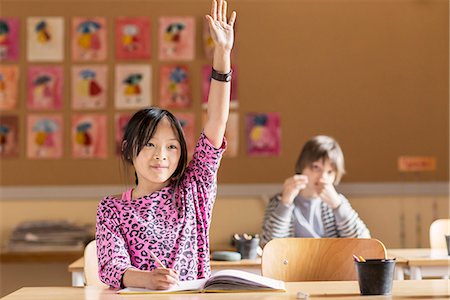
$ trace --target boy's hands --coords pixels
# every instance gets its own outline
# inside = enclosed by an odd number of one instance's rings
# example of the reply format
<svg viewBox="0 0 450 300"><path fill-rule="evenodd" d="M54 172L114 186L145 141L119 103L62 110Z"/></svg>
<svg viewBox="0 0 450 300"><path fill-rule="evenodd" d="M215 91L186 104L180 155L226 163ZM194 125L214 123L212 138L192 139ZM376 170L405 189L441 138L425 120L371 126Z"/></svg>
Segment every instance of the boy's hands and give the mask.
<svg viewBox="0 0 450 300"><path fill-rule="evenodd" d="M205 16L208 21L209 26L212 39L213 39L216 49L222 50L230 52L233 46L234 36L234 32L233 28L236 17L236 13L237 12L233 11L228 22L227 21L227 2L223 0L213 0L211 8L211 15L207 15Z"/></svg>
<svg viewBox="0 0 450 300"><path fill-rule="evenodd" d="M330 208L334 209L338 207L341 203L342 201L339 196L332 182L329 182L323 179L320 179L318 183L316 185L319 196Z"/></svg>
<svg viewBox="0 0 450 300"><path fill-rule="evenodd" d="M293 176L286 179L283 186L283 190L281 200L282 203L287 206L292 204L295 198L299 193L301 190L305 188L308 183L308 177L305 175L300 175L298 174Z"/></svg>

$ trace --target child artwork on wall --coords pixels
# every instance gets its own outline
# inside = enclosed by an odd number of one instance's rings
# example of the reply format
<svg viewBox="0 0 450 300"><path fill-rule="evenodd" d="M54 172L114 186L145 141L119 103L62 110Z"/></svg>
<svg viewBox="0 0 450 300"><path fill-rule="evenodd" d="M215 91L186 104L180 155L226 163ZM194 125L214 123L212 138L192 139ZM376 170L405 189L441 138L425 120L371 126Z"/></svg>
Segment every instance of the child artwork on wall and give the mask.
<svg viewBox="0 0 450 300"><path fill-rule="evenodd" d="M0 158L14 158L18 157L19 152L18 139L18 130L19 132L18 123L18 116L14 115L0 115Z"/></svg>
<svg viewBox="0 0 450 300"><path fill-rule="evenodd" d="M202 107L206 107L208 99L210 85L211 79L212 65L204 65L202 68ZM237 82L238 74L236 66L232 64L232 77L231 81L230 104L230 108L238 108L239 104L237 97Z"/></svg>
<svg viewBox="0 0 450 300"><path fill-rule="evenodd" d="M132 113L116 113L115 116L115 142L116 150L115 152L117 156L121 156L122 148L122 141L128 121L130 120L133 115Z"/></svg>
<svg viewBox="0 0 450 300"><path fill-rule="evenodd" d="M31 66L28 70L28 74L27 89L28 93L27 106L29 109L44 110L48 110L61 109L63 101L62 99L63 91L63 69L59 66Z"/></svg>
<svg viewBox="0 0 450 300"><path fill-rule="evenodd" d="M20 23L18 18L0 18L0 61L17 61L19 58L19 43Z"/></svg>
<svg viewBox="0 0 450 300"><path fill-rule="evenodd" d="M103 65L85 65L81 66L72 66L72 109L101 109L106 107L107 95L107 66Z"/></svg>
<svg viewBox="0 0 450 300"><path fill-rule="evenodd" d="M164 61L171 60L178 60L189 61L194 59L195 53L195 21L193 17L159 17L159 59Z"/></svg>
<svg viewBox="0 0 450 300"><path fill-rule="evenodd" d="M182 127L185 137L187 145L188 152L189 158L193 155L196 143L195 136L195 114L191 112L175 112L174 114L175 116L179 121Z"/></svg>
<svg viewBox="0 0 450 300"><path fill-rule="evenodd" d="M18 99L18 87L19 71L18 66L14 65L0 65L0 111L9 110L15 109L17 107Z"/></svg>
<svg viewBox="0 0 450 300"><path fill-rule="evenodd" d="M238 157L239 141L239 116L237 112L230 111L225 131L225 137L227 141L227 148L223 156L229 158ZM202 116L203 128L207 119L207 114L204 110Z"/></svg>
<svg viewBox="0 0 450 300"><path fill-rule="evenodd" d="M71 130L72 136L72 156L75 158L107 158L107 142L106 138L107 128L107 120L106 115L100 114L78 114L72 116L72 126Z"/></svg>
<svg viewBox="0 0 450 300"><path fill-rule="evenodd" d="M106 19L102 17L89 18L79 17L72 18L72 59L75 61L105 61L107 54L107 50L106 23Z"/></svg>
<svg viewBox="0 0 450 300"><path fill-rule="evenodd" d="M62 17L29 17L27 20L27 45L28 61L62 61L64 57L64 21Z"/></svg>
<svg viewBox="0 0 450 300"><path fill-rule="evenodd" d="M61 158L63 153L63 119L62 115L28 115L27 120L27 157L33 159L54 159Z"/></svg>
<svg viewBox="0 0 450 300"><path fill-rule="evenodd" d="M116 57L118 59L150 59L151 55L151 27L150 20L146 17L120 17L116 19L115 33Z"/></svg>
<svg viewBox="0 0 450 300"><path fill-rule="evenodd" d="M162 65L160 71L160 106L166 108L187 108L191 106L190 76L189 71L187 66L177 65Z"/></svg>
<svg viewBox="0 0 450 300"><path fill-rule="evenodd" d="M131 109L140 108L151 105L151 66L140 64L138 65L117 65L115 75L115 107L121 109Z"/></svg>
<svg viewBox="0 0 450 300"><path fill-rule="evenodd" d="M246 115L246 129L247 151L248 156L279 156L281 152L281 136L280 117L278 113L250 113Z"/></svg>

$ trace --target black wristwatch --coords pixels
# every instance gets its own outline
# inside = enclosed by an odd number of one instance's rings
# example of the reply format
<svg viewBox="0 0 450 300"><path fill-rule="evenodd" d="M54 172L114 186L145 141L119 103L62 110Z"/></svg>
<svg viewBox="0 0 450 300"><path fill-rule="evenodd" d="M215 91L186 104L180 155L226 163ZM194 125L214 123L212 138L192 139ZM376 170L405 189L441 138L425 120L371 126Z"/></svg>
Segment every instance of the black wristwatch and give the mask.
<svg viewBox="0 0 450 300"><path fill-rule="evenodd" d="M232 78L232 70L225 74L219 73L213 68L212 69L211 78L216 80L219 81L226 82L230 82Z"/></svg>

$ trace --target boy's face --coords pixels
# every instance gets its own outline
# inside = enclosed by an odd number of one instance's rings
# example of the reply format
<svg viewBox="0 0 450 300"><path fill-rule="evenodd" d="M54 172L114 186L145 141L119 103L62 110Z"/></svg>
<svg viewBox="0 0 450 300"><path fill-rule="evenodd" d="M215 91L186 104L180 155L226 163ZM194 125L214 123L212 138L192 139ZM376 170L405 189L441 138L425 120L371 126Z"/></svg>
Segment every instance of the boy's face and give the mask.
<svg viewBox="0 0 450 300"><path fill-rule="evenodd" d="M309 198L318 197L321 191L320 186L320 182L322 181L332 185L334 183L336 176L336 171L333 167L329 160L320 159L314 162L309 166L308 166L303 170L302 174L308 176L308 183L306 187L303 191L303 194Z"/></svg>

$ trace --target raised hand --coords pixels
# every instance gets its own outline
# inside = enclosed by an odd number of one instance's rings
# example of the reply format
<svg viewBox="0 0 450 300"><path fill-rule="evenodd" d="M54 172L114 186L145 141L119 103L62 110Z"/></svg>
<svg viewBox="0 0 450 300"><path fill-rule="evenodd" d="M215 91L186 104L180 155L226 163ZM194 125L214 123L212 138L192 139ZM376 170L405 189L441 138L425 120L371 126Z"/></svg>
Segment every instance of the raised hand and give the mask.
<svg viewBox="0 0 450 300"><path fill-rule="evenodd" d="M205 16L208 21L210 32L216 48L220 48L226 51L231 51L233 46L234 36L234 23L236 19L236 13L237 12L233 11L227 23L227 1L221 0L213 0L211 8L211 15L207 15Z"/></svg>
<svg viewBox="0 0 450 300"><path fill-rule="evenodd" d="M301 190L305 188L308 183L308 177L304 175L295 175L286 179L283 186L283 190L282 194L281 201L283 204L288 205L292 204L295 198L299 193Z"/></svg>

